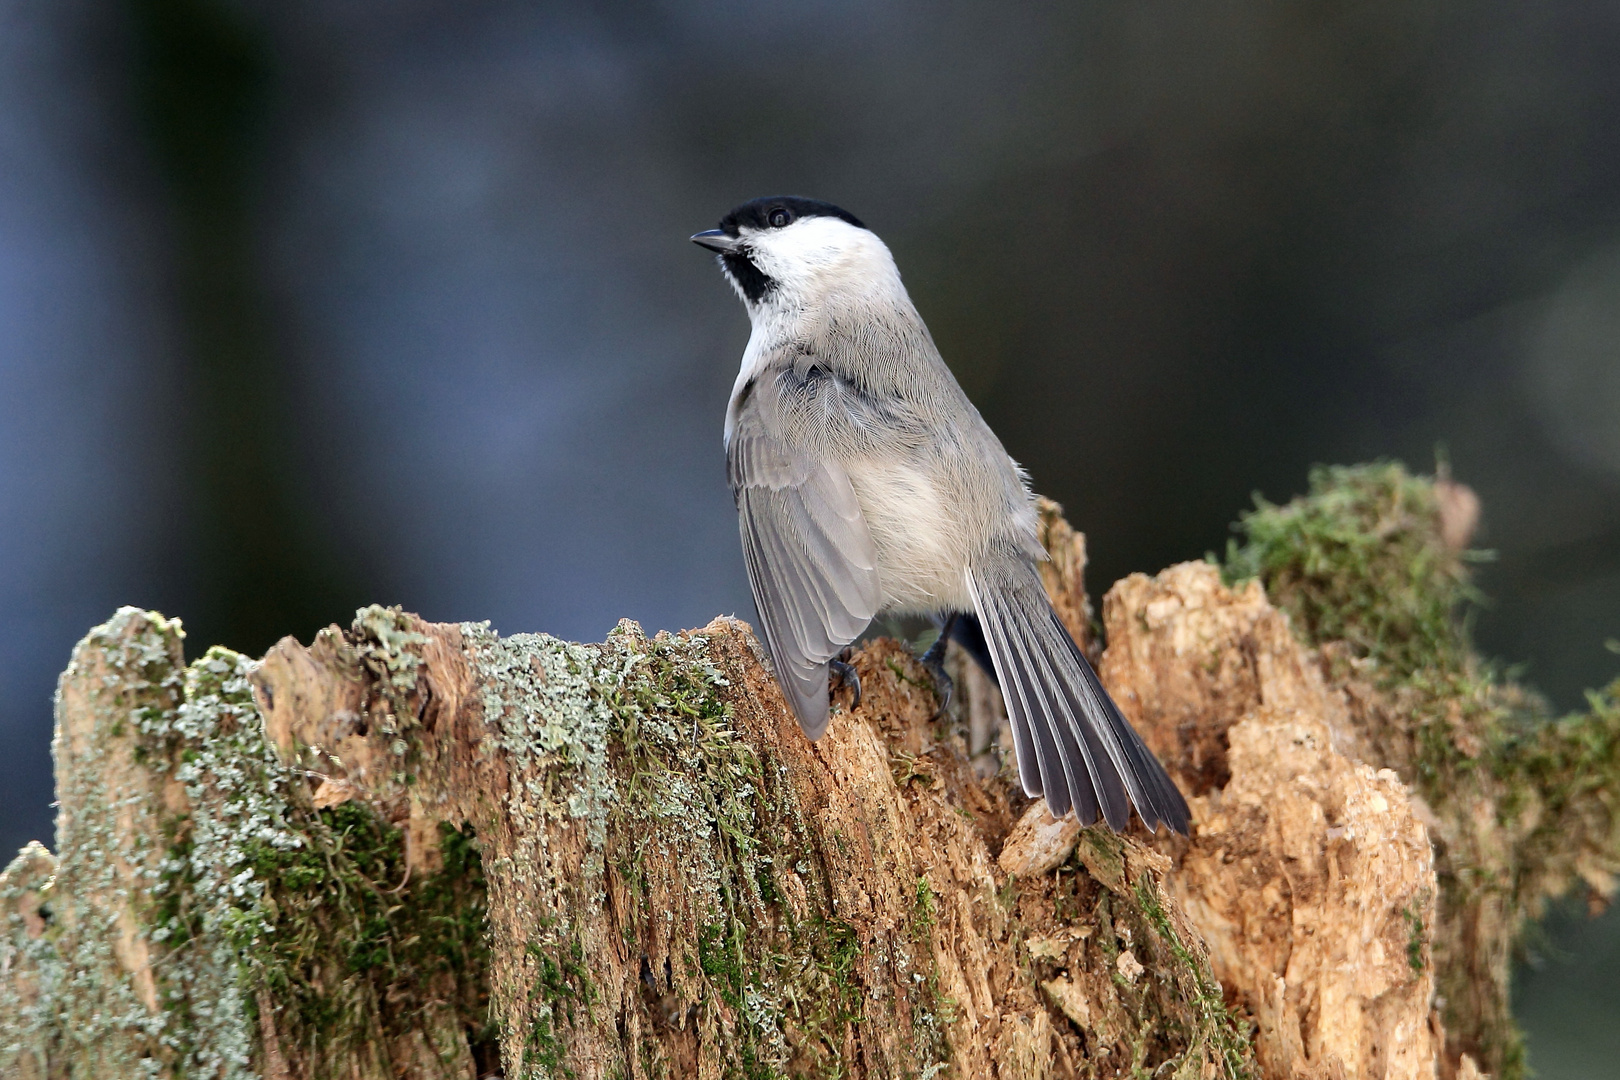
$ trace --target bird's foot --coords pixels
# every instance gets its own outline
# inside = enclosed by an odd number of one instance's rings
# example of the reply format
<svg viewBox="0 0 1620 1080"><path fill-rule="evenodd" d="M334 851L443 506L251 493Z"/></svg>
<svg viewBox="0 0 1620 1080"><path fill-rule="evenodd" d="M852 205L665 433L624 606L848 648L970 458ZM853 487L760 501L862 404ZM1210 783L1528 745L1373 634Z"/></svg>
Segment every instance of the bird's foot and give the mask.
<svg viewBox="0 0 1620 1080"><path fill-rule="evenodd" d="M926 655L918 660L930 674L934 681L939 704L938 708L932 719L937 720L946 715L953 697L954 682L946 671L942 661L930 661Z"/></svg>
<svg viewBox="0 0 1620 1080"><path fill-rule="evenodd" d="M852 664L846 659L853 654L851 648L846 648L838 657L828 661L833 682L838 686L849 688L852 692L851 711L859 707L861 699L861 685L859 676Z"/></svg>
<svg viewBox="0 0 1620 1080"><path fill-rule="evenodd" d="M945 669L944 662L946 652L957 617L953 614L947 618L937 639L917 660L929 672L934 681L939 707L933 719L937 720L947 713L954 691L954 682Z"/></svg>

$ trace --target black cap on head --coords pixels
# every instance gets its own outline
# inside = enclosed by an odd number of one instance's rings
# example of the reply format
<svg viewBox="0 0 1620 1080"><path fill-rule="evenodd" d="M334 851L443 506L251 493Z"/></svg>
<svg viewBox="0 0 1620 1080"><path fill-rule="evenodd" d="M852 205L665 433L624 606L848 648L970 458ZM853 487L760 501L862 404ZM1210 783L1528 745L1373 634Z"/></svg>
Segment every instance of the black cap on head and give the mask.
<svg viewBox="0 0 1620 1080"><path fill-rule="evenodd" d="M738 236L740 227L745 226L758 230L782 227L800 218L815 217L836 217L858 228L865 228L864 224L852 214L830 203L796 196L774 196L755 199L737 206L720 221L720 230L733 237Z"/></svg>

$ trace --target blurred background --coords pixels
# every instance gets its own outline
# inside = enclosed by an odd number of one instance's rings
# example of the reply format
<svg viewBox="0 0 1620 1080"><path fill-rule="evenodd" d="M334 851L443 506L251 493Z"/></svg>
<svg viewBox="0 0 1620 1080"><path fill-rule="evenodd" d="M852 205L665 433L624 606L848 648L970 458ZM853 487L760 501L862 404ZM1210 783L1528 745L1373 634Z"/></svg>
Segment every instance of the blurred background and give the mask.
<svg viewBox="0 0 1620 1080"><path fill-rule="evenodd" d="M723 409L748 329L740 304L689 236L750 196L797 192L845 205L887 240L948 361L1010 450L1091 538L1093 588L1219 548L1253 491L1280 501L1303 489L1310 464L1396 456L1425 471L1442 451L1485 501L1481 544L1495 549L1477 639L1565 709L1620 672L1620 495L1620 7L1597 0L1158 4L1127 0L1043 4L634 2L551 5L500 0L0 0L0 852L51 834L50 694L75 640L123 603L184 617L193 653L216 641L256 654L285 633L304 638L365 602L398 603L427 617L599 640L621 615L673 630L731 611L752 618L719 444ZM1620 1051L1620 919L1592 921L1560 911L1519 979L1532 1063L1545 1078L1612 1076Z"/></svg>

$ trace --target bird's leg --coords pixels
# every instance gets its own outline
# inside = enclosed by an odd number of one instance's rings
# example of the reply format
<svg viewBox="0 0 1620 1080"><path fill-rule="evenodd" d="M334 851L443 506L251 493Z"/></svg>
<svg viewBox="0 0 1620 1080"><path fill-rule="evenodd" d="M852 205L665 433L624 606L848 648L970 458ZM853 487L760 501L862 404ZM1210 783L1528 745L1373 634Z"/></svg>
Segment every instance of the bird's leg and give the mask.
<svg viewBox="0 0 1620 1080"><path fill-rule="evenodd" d="M840 686L849 687L852 693L851 711L859 707L861 699L861 685L859 676L854 667L847 661L853 651L853 647L846 647L837 657L829 661L829 666L833 680Z"/></svg>
<svg viewBox="0 0 1620 1080"><path fill-rule="evenodd" d="M947 616L934 643L918 658L921 665L925 667L934 679L940 704L935 719L945 714L951 701L954 689L954 682L945 670L944 661L947 648L959 615L954 612Z"/></svg>

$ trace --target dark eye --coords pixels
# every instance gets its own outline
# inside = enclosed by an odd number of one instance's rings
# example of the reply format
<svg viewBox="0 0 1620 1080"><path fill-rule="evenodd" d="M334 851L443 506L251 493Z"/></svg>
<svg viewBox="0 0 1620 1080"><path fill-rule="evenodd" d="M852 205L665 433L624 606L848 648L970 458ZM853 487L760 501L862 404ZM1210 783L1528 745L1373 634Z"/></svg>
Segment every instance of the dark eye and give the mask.
<svg viewBox="0 0 1620 1080"><path fill-rule="evenodd" d="M768 214L768 223L773 228L782 228L793 222L793 215L787 208L778 206L771 209Z"/></svg>

